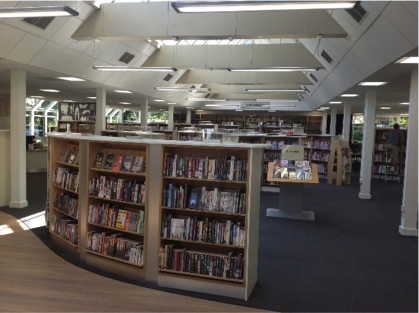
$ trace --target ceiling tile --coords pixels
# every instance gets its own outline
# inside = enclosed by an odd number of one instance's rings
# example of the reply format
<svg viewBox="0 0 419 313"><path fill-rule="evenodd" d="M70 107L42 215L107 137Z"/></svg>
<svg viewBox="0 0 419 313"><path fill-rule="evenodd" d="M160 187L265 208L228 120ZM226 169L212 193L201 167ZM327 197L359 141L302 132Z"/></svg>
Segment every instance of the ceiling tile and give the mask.
<svg viewBox="0 0 419 313"><path fill-rule="evenodd" d="M121 44L117 41L112 41L102 50L99 45L99 51L100 51L97 55L100 60L104 61L109 63L115 56L115 55L121 51Z"/></svg>
<svg viewBox="0 0 419 313"><path fill-rule="evenodd" d="M70 38L75 31L82 23L82 21L76 18L72 18L70 17L68 18L64 18L68 20L63 24L63 25L54 35L51 39L51 41L67 46L74 40Z"/></svg>
<svg viewBox="0 0 419 313"><path fill-rule="evenodd" d="M42 68L48 68L64 50L65 48L64 46L51 42L47 42L37 54L30 62L30 65L36 66Z"/></svg>
<svg viewBox="0 0 419 313"><path fill-rule="evenodd" d="M49 68L49 69L62 73L69 75L76 75L76 73L74 69L74 66L76 63L81 54L80 52L66 48L60 56L53 62Z"/></svg>
<svg viewBox="0 0 419 313"><path fill-rule="evenodd" d="M407 8L397 1L392 1L383 13L383 14L398 30L401 34L405 37L414 45L418 46L418 27L410 27L413 25L417 25L418 21L417 17L410 13ZM417 10L417 1L416 3L416 12Z"/></svg>
<svg viewBox="0 0 419 313"><path fill-rule="evenodd" d="M30 34L26 34L12 50L7 54L6 58L10 60L25 64L28 64L29 62L47 42L46 40L40 38Z"/></svg>
<svg viewBox="0 0 419 313"><path fill-rule="evenodd" d="M1 40L0 49L0 57L4 58L17 44L24 36L25 32L19 30L5 24L1 24L0 27L0 36Z"/></svg>

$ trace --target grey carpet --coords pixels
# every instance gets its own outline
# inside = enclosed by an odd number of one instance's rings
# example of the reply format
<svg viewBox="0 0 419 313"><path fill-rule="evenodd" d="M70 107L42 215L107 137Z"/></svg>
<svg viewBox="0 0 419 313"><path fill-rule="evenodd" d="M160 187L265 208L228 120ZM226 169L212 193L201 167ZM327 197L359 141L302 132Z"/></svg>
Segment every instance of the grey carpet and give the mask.
<svg viewBox="0 0 419 313"><path fill-rule="evenodd" d="M316 222L305 222L271 219L266 219L266 207L277 207L278 194L270 193L262 193L261 202L258 282L248 302L229 298L155 287L147 284L149 287L202 298L275 311L290 312L418 312L418 238L401 236L398 232L403 185L395 182L372 181L372 200L362 200L358 199L359 185L354 178L351 185L339 187L327 184L323 181L318 185L304 185L304 208L316 212ZM44 210L46 193L46 173L28 174L28 193L29 207L24 209L1 208L3 211L19 218ZM33 230L43 242L68 260L65 253L52 246L45 228ZM122 278L90 268L86 269L115 278Z"/></svg>

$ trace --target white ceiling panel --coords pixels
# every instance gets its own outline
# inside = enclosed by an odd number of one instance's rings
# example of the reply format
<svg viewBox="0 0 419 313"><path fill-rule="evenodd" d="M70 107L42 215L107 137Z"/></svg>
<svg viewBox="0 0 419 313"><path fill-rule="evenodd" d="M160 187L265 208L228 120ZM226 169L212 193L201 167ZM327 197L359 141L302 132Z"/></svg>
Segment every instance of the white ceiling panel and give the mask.
<svg viewBox="0 0 419 313"><path fill-rule="evenodd" d="M148 46L144 51L143 54L147 56L150 56L158 49L153 46L149 45Z"/></svg>
<svg viewBox="0 0 419 313"><path fill-rule="evenodd" d="M29 62L38 52L47 41L45 40L30 34L26 34L12 50L8 54L6 57L7 59L25 64L28 64Z"/></svg>
<svg viewBox="0 0 419 313"><path fill-rule="evenodd" d="M418 27L411 27L411 25L417 24L417 17L410 13L408 9L397 1L392 1L387 8L383 13L383 14L411 43L416 46L418 45ZM417 2L416 0L416 12L418 11Z"/></svg>
<svg viewBox="0 0 419 313"><path fill-rule="evenodd" d="M138 54L138 52L134 49L131 48L127 46L121 42L119 42L119 49L117 53L113 56L109 62L110 63L114 65L127 66L132 66L136 61ZM126 64L118 60L122 57L121 56L126 52L127 52L135 56L130 62L129 64Z"/></svg>
<svg viewBox="0 0 419 313"><path fill-rule="evenodd" d="M78 74L74 71L74 66L76 63L81 54L80 52L73 50L67 48L62 52L50 66L49 69L69 75L74 75Z"/></svg>
<svg viewBox="0 0 419 313"><path fill-rule="evenodd" d="M125 73L123 72L111 72L111 75L103 82L107 85L112 86L116 86L117 82L123 77Z"/></svg>
<svg viewBox="0 0 419 313"><path fill-rule="evenodd" d="M95 81L99 83L104 83L108 78L108 77L112 75L112 72L106 71L100 71L94 70L99 73L95 76ZM99 65L98 63L97 65Z"/></svg>
<svg viewBox="0 0 419 313"><path fill-rule="evenodd" d="M371 44L374 48L375 49L380 52L380 56L385 59L388 63L394 61L394 49L387 39L384 38L377 30L375 25L373 25L365 35L365 40Z"/></svg>
<svg viewBox="0 0 419 313"><path fill-rule="evenodd" d="M400 4L406 7L407 10L417 19L418 19L418 2L416 1L400 1Z"/></svg>
<svg viewBox="0 0 419 313"><path fill-rule="evenodd" d="M356 50L362 57L363 58L359 61L363 60L363 62L366 66L370 66L371 70L375 71L381 68L387 64L386 60L379 52L371 43L367 38L365 35L358 40L356 47L358 49L353 49Z"/></svg>
<svg viewBox="0 0 419 313"><path fill-rule="evenodd" d="M94 58L89 55L83 54L81 54L77 60L78 61L74 64L72 69L75 74L73 74L77 77L81 77L84 71L85 73L86 68L92 68L94 60Z"/></svg>
<svg viewBox="0 0 419 313"><path fill-rule="evenodd" d="M390 2L391 1L373 1L370 3L378 9L378 10L382 11Z"/></svg>
<svg viewBox="0 0 419 313"><path fill-rule="evenodd" d="M30 62L29 64L35 66L42 68L49 68L50 66L58 57L64 50L66 48L61 45L51 42L47 42L42 48Z"/></svg>
<svg viewBox="0 0 419 313"><path fill-rule="evenodd" d="M128 83L137 75L131 72L126 72L119 80L116 84L122 88L127 88Z"/></svg>
<svg viewBox="0 0 419 313"><path fill-rule="evenodd" d="M97 55L99 59L109 63L121 50L121 43L117 41L111 41L107 46L107 47L102 50L103 49L98 50L101 52L97 54ZM119 56L119 57L122 56L122 52Z"/></svg>
<svg viewBox="0 0 419 313"><path fill-rule="evenodd" d="M4 58L18 43L25 35L25 32L19 30L5 24L0 24L0 36L1 40L0 49L0 57Z"/></svg>
<svg viewBox="0 0 419 313"><path fill-rule="evenodd" d="M69 43L68 48L81 52L83 52L92 56L94 55L93 46L94 46L92 41L78 41L72 40L70 44Z"/></svg>
<svg viewBox="0 0 419 313"><path fill-rule="evenodd" d="M340 59L348 52L349 48L349 46L342 43L348 40L347 39L329 38L327 40L327 43L335 49L337 50L336 54L340 56L339 59Z"/></svg>
<svg viewBox="0 0 419 313"><path fill-rule="evenodd" d="M3 8L10 7L14 7L21 1L0 1L0 7ZM4 20L3 18L2 20Z"/></svg>
<svg viewBox="0 0 419 313"><path fill-rule="evenodd" d="M358 39L361 35L362 33L358 23L346 12L343 10L334 10L332 17L338 22L341 27L343 27L350 37L354 38L354 40Z"/></svg>
<svg viewBox="0 0 419 313"><path fill-rule="evenodd" d="M76 9L79 13L79 15L77 18L82 20L84 21L96 10L93 8L89 5L84 2L86 1L76 1ZM61 2L62 4L62 0L57 2ZM71 6L71 7L75 8L72 6Z"/></svg>
<svg viewBox="0 0 419 313"><path fill-rule="evenodd" d="M71 36L75 31L82 23L82 21L76 18L72 18L68 17L70 18L64 18L67 19L67 20L56 33L52 36L51 41L67 46L72 42L73 42L73 39L71 39Z"/></svg>
<svg viewBox="0 0 419 313"><path fill-rule="evenodd" d="M137 50L144 54L145 54L146 51L151 47L153 46L148 42L146 41L139 41L140 43L138 47L137 46ZM154 46L153 48L155 49Z"/></svg>

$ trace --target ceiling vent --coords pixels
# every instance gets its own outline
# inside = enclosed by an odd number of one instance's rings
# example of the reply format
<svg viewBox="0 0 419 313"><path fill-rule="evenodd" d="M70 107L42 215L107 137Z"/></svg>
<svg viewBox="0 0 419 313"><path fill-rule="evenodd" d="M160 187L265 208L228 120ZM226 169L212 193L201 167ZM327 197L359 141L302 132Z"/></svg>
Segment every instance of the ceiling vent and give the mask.
<svg viewBox="0 0 419 313"><path fill-rule="evenodd" d="M169 82L167 81L171 81L169 80L174 76L170 74L167 74L163 79L163 80Z"/></svg>
<svg viewBox="0 0 419 313"><path fill-rule="evenodd" d="M367 14L367 11L361 6L360 1L357 1L357 2L353 8L351 9L346 9L346 12L359 23L361 23L361 22Z"/></svg>
<svg viewBox="0 0 419 313"><path fill-rule="evenodd" d="M321 54L321 55L330 65L333 61L333 60L330 55L329 55L323 50Z"/></svg>
<svg viewBox="0 0 419 313"><path fill-rule="evenodd" d="M30 24L42 29L46 29L49 24L51 23L54 18L55 17L33 17L29 18L24 18L23 21Z"/></svg>
<svg viewBox="0 0 419 313"><path fill-rule="evenodd" d="M309 77L313 79L313 81L318 82L318 80L311 72L309 76L311 76Z"/></svg>
<svg viewBox="0 0 419 313"><path fill-rule="evenodd" d="M197 86L193 85L189 88L191 89L195 89L196 87Z"/></svg>
<svg viewBox="0 0 419 313"><path fill-rule="evenodd" d="M135 56L136 55L131 54L127 52L125 52L119 59L120 62L127 64L129 64Z"/></svg>

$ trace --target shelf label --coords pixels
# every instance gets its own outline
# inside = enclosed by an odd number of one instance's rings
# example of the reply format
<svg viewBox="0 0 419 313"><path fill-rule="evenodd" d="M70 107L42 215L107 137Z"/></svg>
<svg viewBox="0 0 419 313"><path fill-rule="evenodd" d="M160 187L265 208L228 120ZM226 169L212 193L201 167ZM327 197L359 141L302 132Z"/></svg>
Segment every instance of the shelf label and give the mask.
<svg viewBox="0 0 419 313"><path fill-rule="evenodd" d="M270 102L241 102L241 108L269 108L270 106Z"/></svg>
<svg viewBox="0 0 419 313"><path fill-rule="evenodd" d="M281 159L286 160L293 160L300 161L304 160L304 146L302 145L286 145L282 147L282 154Z"/></svg>

